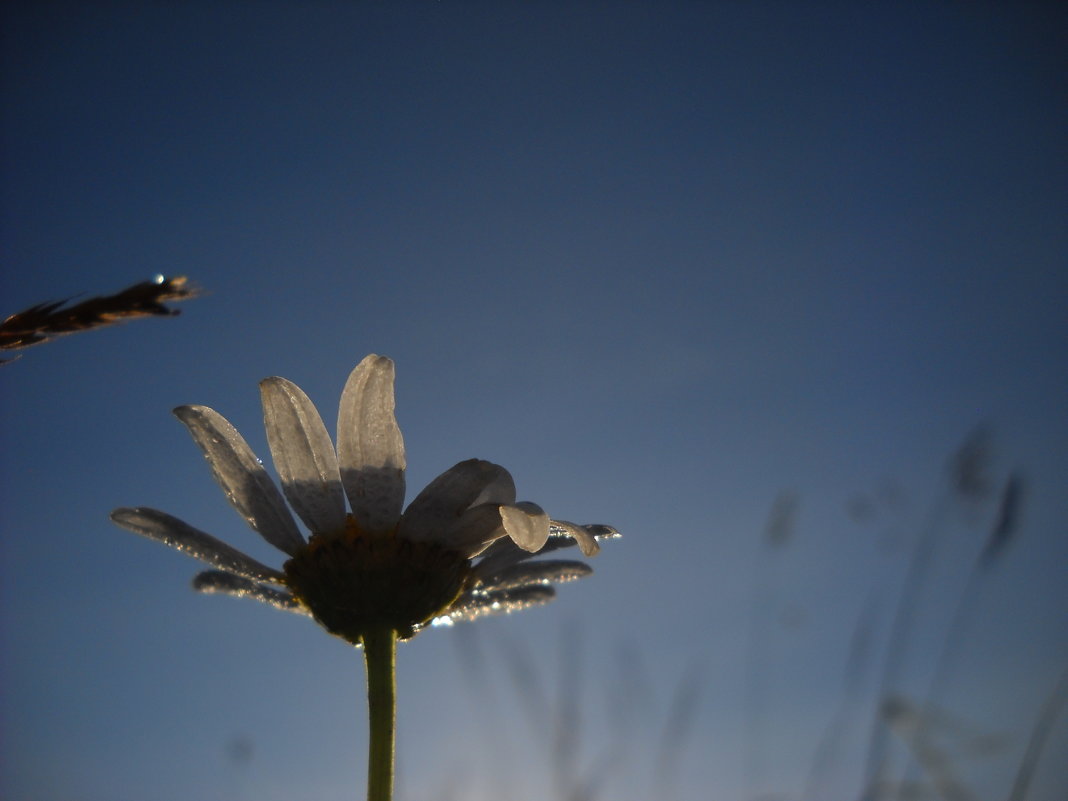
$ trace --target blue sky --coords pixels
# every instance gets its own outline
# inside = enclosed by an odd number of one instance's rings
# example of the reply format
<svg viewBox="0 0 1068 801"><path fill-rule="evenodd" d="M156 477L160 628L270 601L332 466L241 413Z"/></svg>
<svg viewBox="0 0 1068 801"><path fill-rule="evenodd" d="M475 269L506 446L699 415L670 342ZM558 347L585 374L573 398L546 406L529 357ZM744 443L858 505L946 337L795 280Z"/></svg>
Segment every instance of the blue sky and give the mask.
<svg viewBox="0 0 1068 801"><path fill-rule="evenodd" d="M921 704L973 563L997 517L999 493L1016 470L1026 486L1014 542L972 588L950 688L933 702L959 725L942 727L954 776L978 799L1006 798L1040 709L1065 667L1068 443L1068 168L1064 10L1052 4L171 4L86 6L10 3L3 10L3 314L46 300L111 292L158 274L187 275L205 290L177 316L63 338L3 368L2 727L0 782L6 797L33 800L354 798L363 791L365 735L361 659L306 621L187 588L196 563L109 524L112 507L145 504L169 511L274 565L281 559L234 515L170 408L200 402L223 412L266 459L257 381L281 374L305 388L331 427L346 374L368 352L393 356L412 489L472 455L505 464L525 496L566 520L613 523L626 535L596 558L594 577L562 588L552 607L420 637L400 650L399 801L560 798L568 761L552 758L552 715L508 666L527 664L548 698L571 697L574 770L602 777L601 798L841 799L858 797L891 623L915 544L929 531L933 552L891 692ZM988 496L967 501L947 488L946 460L979 425L990 431ZM1052 766L1068 749L1068 727L1058 719L1028 798L1059 798L1067 787ZM763 535L777 497L797 499L786 545L771 548ZM924 782L890 737L888 775ZM858 626L870 643L845 679Z"/></svg>

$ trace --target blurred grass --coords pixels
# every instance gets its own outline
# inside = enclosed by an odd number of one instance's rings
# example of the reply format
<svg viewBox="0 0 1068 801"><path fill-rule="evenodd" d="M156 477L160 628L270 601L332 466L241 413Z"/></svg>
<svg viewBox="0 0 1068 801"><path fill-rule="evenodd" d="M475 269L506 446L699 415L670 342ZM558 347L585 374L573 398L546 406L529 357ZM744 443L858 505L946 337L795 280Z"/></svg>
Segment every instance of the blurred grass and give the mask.
<svg viewBox="0 0 1068 801"><path fill-rule="evenodd" d="M900 584L871 594L860 607L843 667L839 706L829 710L822 737L797 745L811 753L807 775L797 775L795 784L771 791L761 774L747 778L743 775L764 763L758 750L765 747L759 722L745 721L742 764L732 767L742 775L740 801L877 801L925 799L1002 801L976 777L975 766L993 758L1004 760L1018 742L1004 732L988 730L970 720L967 701L949 698L966 644L984 632L974 624L985 582L997 571L1021 529L1027 485L1019 468L999 472L992 429L984 425L976 427L947 461L944 485L937 491L913 537ZM522 719L509 721L501 694L492 695L484 724L490 731L522 724L540 750L521 755L531 772L547 776L549 787L532 797L503 774L496 777L494 798L530 801L535 797L572 801L664 800L722 798L693 790L696 763L713 755L697 752L695 734L707 709L709 673L695 657L681 675L667 676L659 665L651 669L640 646L628 644L615 647L611 676L590 674L587 652L593 641L574 626L563 628L554 654L555 670L546 670L547 653L535 651L508 631L497 631L487 649L482 633L469 628L456 645L474 696L485 702L491 673L507 676L503 693L514 695ZM774 564L782 552L795 547L800 496L787 490L773 500L762 536L762 557L753 581L753 610L745 676L748 712L764 714L774 723L774 709L762 684L770 673L790 666L766 662L769 646L785 630L780 611L790 600L776 595ZM1044 749L1068 699L1068 671L1064 672L1041 708L1017 768L1009 801L1028 800L1033 777L1051 756ZM929 607L925 589L939 560L971 560L961 590L949 610ZM844 799L832 780L859 768L845 746L856 742L859 716L861 737L867 735L867 755L852 795ZM927 616L947 620L939 649L922 648L916 633ZM964 543L940 543L951 522L963 520L974 535ZM603 695L603 720L594 720L598 688ZM880 609L893 610L889 623L880 627Z"/></svg>

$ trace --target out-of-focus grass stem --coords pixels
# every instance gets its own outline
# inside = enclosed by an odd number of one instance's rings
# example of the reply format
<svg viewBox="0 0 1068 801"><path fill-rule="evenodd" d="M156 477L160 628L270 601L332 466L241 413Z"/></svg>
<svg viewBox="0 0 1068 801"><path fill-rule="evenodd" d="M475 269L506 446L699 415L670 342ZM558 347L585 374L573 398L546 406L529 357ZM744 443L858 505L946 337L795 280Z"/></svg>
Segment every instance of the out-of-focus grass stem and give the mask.
<svg viewBox="0 0 1068 801"><path fill-rule="evenodd" d="M773 502L761 539L764 548L754 567L754 573L746 659L744 755L747 796L757 791L756 784L764 774L765 726L765 699L767 695L767 674L772 660L769 651L776 603L775 588L778 584L776 568L780 562L780 553L791 541L800 502L796 493L786 490L779 493Z"/></svg>
<svg viewBox="0 0 1068 801"><path fill-rule="evenodd" d="M937 534L942 530L947 516L948 504L946 498L935 507L928 523L921 532L912 553L888 635L880 678L876 686L876 710L872 725L865 767L863 799L876 799L882 791L886 767L887 729L882 716L883 701L899 682L909 635L913 625L918 598L931 564Z"/></svg>
<svg viewBox="0 0 1068 801"><path fill-rule="evenodd" d="M974 607L983 579L998 563L1018 528L1020 508L1024 484L1020 472L1013 472L1009 477L1002 492L996 519L986 542L974 561L948 627L936 661L934 671L923 708L929 710L945 691L970 627L969 614ZM929 747L929 727L930 715L922 715L913 739L920 751ZM906 772L902 788L907 785L907 780L914 778L914 772ZM903 797L903 788L896 794L899 799Z"/></svg>
<svg viewBox="0 0 1068 801"><path fill-rule="evenodd" d="M830 774L846 727L848 712L858 701L862 688L862 680L870 655L876 608L874 601L870 599L858 620L851 639L849 654L844 674L843 688L838 708L821 738L814 754L801 799L822 797L825 792L822 786Z"/></svg>
<svg viewBox="0 0 1068 801"><path fill-rule="evenodd" d="M980 424L973 429L950 459L948 467L949 488L933 509L928 522L921 531L913 550L898 599L886 645L881 677L876 687L876 713L873 720L865 768L862 799L875 799L883 792L886 778L888 728L884 719L884 704L897 689L917 606L931 566L937 538L946 525L954 503L963 500L972 501L984 498L989 490L987 470L991 452L991 433L988 425Z"/></svg>
<svg viewBox="0 0 1068 801"><path fill-rule="evenodd" d="M1068 669L1065 669L1041 709L1016 775L1013 786L1007 801L1024 801L1027 797L1028 790L1036 768L1054 724L1068 698Z"/></svg>

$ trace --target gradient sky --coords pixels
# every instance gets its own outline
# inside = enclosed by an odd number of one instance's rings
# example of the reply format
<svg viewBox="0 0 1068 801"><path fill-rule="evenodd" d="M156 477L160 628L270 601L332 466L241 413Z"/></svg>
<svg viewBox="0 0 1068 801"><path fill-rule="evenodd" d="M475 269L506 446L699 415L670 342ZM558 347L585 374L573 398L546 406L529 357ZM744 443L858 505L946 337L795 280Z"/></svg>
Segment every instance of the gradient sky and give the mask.
<svg viewBox="0 0 1068 801"><path fill-rule="evenodd" d="M568 772L597 781L598 799L853 799L859 795L892 618L918 540L934 548L889 691L921 708L943 641L1014 470L1025 487L1012 543L971 585L950 683L930 715L949 767L976 799L1006 799L1039 713L1068 663L1068 359L1067 12L1062 4L221 3L64 5L36 2L3 5L2 315L41 301L112 292L157 274L187 275L204 289L175 319L149 320L57 340L0 369L3 405L1 790L12 801L175 801L362 798L366 734L361 658L307 621L246 602L193 594L194 561L110 525L111 508L144 504L168 511L275 565L281 561L230 509L171 408L201 402L225 414L266 459L257 381L280 374L304 387L331 428L345 376L367 352L396 359L398 416L408 448L410 494L455 462L477 455L509 467L524 497L564 519L615 524L625 535L596 558L594 577L562 588L552 607L424 635L399 650L399 801L563 798ZM945 465L978 426L990 434L982 463L990 491L967 499L952 490ZM1031 801L1064 798L1068 723L1059 717L1033 779ZM891 737L888 777L925 782ZM776 546L767 535L774 508L788 512ZM555 758L552 729L572 736Z"/></svg>

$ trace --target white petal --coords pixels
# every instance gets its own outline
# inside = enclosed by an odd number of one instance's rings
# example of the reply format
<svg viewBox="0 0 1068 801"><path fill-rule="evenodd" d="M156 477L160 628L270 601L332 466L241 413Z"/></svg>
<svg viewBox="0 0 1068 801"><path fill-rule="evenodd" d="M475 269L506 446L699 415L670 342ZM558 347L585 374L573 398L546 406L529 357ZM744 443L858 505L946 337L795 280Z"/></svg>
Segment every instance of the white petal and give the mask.
<svg viewBox="0 0 1068 801"><path fill-rule="evenodd" d="M486 548L506 534L500 512L500 505L491 503L474 506L464 511L461 515L447 530L441 542L469 559L483 552Z"/></svg>
<svg viewBox="0 0 1068 801"><path fill-rule="evenodd" d="M405 487L404 477L405 461L403 439L394 415L394 365L390 359L372 354L364 358L349 376L343 391L339 409L337 450L342 482L356 521L364 531L381 533L391 530L397 523L403 507Z"/></svg>
<svg viewBox="0 0 1068 801"><path fill-rule="evenodd" d="M398 535L411 540L436 541L448 545L456 524L462 514L487 491L499 494L512 480L505 468L483 460L471 459L457 464L434 479L413 501L405 511L398 529Z"/></svg>
<svg viewBox="0 0 1068 801"><path fill-rule="evenodd" d="M204 571L193 578L193 587L196 591L208 594L226 594L236 597L251 598L283 610L311 617L310 611L296 600L291 594L229 573L214 571Z"/></svg>
<svg viewBox="0 0 1068 801"><path fill-rule="evenodd" d="M120 526L143 536L156 540L223 570L250 579L280 583L284 581L284 574L266 566L223 542L163 512L149 508L119 508L110 513L111 520Z"/></svg>
<svg viewBox="0 0 1068 801"><path fill-rule="evenodd" d="M305 543L277 488L245 441L232 425L214 410L203 406L180 406L173 413L185 424L211 466L214 477L223 489L232 505L264 539L290 555L295 554Z"/></svg>
<svg viewBox="0 0 1068 801"><path fill-rule="evenodd" d="M505 530L509 537L522 549L531 552L536 552L544 546L549 536L549 517L538 505L528 502L522 502L513 506L501 506L501 515Z"/></svg>
<svg viewBox="0 0 1068 801"><path fill-rule="evenodd" d="M492 478L482 489L469 505L472 507L484 504L511 505L516 503L516 487L513 478L508 470L498 465L494 465L496 472Z"/></svg>
<svg viewBox="0 0 1068 801"><path fill-rule="evenodd" d="M344 531L345 523L345 500L333 444L318 412L306 394L298 386L283 378L274 377L263 380L260 384L267 438L286 499L312 532L328 534Z"/></svg>

